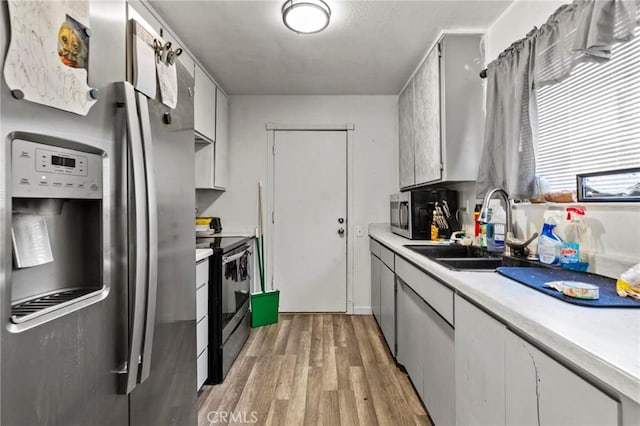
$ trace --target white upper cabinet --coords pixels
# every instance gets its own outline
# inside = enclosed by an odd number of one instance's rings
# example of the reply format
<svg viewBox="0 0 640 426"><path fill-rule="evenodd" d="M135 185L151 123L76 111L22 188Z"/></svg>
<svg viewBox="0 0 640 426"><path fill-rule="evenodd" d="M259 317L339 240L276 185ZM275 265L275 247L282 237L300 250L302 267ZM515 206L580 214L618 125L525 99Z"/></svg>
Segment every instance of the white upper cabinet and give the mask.
<svg viewBox="0 0 640 426"><path fill-rule="evenodd" d="M228 185L228 133L229 107L228 98L217 88L216 105L216 126L215 149L215 170L214 185L216 189L226 189Z"/></svg>
<svg viewBox="0 0 640 426"><path fill-rule="evenodd" d="M414 99L414 108L413 117L415 133L415 183L417 184L441 180L442 166L441 156L440 103L440 66L439 49L437 45L429 54L415 76Z"/></svg>
<svg viewBox="0 0 640 426"><path fill-rule="evenodd" d="M195 151L195 180L197 189L208 189L225 190L228 186L228 134L229 104L226 96L204 72L196 63L195 71L194 124L196 146Z"/></svg>
<svg viewBox="0 0 640 426"><path fill-rule="evenodd" d="M203 139L195 138L195 165L194 169L195 173L195 185L196 189L214 189L215 185L215 147L214 143L208 142Z"/></svg>
<svg viewBox="0 0 640 426"><path fill-rule="evenodd" d="M414 152L415 143L414 138L413 113L414 91L414 80L412 79L400 95L398 103L399 117L399 179L401 188L415 185Z"/></svg>
<svg viewBox="0 0 640 426"><path fill-rule="evenodd" d="M482 36L470 34L445 34L429 53L399 97L399 128L400 188L404 189L432 183L445 182L470 181L476 178L483 137L482 104L483 95L482 82L478 74L484 62L481 48Z"/></svg>
<svg viewBox="0 0 640 426"><path fill-rule="evenodd" d="M195 68L194 99L194 129L200 137L203 137L209 141L214 142L216 138L216 93L217 89L215 84L209 78L205 72L196 64Z"/></svg>

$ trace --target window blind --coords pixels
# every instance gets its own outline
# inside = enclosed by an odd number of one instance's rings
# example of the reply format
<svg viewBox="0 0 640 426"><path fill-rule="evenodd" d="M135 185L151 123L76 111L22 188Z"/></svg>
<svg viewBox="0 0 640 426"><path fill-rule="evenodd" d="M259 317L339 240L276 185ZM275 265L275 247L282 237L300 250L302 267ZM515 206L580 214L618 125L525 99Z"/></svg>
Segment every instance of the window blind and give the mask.
<svg viewBox="0 0 640 426"><path fill-rule="evenodd" d="M583 63L577 66L570 77L560 83L537 88L538 108L538 120L537 175L547 180L554 191L576 189L576 174L628 168L640 166L640 27L632 41L618 44L613 47L611 60L604 63ZM612 181L612 192L638 184L637 179L629 182Z"/></svg>

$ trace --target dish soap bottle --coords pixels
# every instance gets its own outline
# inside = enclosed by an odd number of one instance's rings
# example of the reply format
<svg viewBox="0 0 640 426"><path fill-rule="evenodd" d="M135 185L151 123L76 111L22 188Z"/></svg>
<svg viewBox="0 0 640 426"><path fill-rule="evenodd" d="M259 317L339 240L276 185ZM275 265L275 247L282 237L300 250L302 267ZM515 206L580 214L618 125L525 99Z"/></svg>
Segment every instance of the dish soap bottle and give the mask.
<svg viewBox="0 0 640 426"><path fill-rule="evenodd" d="M488 225L491 220L492 210L492 208L488 208L486 214L486 218L482 218L483 222L481 223L480 227L479 246L482 248L487 248L487 243Z"/></svg>
<svg viewBox="0 0 640 426"><path fill-rule="evenodd" d="M538 240L538 257L540 262L546 264L555 265L559 264L563 240L553 231L557 224L552 216L544 222L540 237Z"/></svg>
<svg viewBox="0 0 640 426"><path fill-rule="evenodd" d="M504 245L506 222L506 213L503 207L499 205L499 209L491 215L490 222L487 226L487 251L494 252L502 253L504 250Z"/></svg>
<svg viewBox="0 0 640 426"><path fill-rule="evenodd" d="M565 229L565 238L562 246L560 262L563 268L578 271L584 271L588 270L591 245L591 232L587 225L582 220L585 215L585 210L576 206L566 207L567 214L566 218L569 222Z"/></svg>

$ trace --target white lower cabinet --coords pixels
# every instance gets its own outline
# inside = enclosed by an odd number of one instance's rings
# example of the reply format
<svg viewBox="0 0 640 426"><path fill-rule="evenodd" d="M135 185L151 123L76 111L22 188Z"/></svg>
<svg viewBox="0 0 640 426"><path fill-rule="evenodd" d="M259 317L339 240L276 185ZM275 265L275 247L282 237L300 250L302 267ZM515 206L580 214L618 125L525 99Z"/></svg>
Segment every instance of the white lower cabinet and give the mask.
<svg viewBox="0 0 640 426"><path fill-rule="evenodd" d="M382 264L381 260L371 253L371 298L372 312L379 325L381 321L380 315L381 303L381 272Z"/></svg>
<svg viewBox="0 0 640 426"><path fill-rule="evenodd" d="M371 270L371 305L372 313L379 325L381 321L380 315L381 303L380 295L381 296L380 290L381 284L381 260L379 259L381 246L377 241L370 239L370 248Z"/></svg>
<svg viewBox="0 0 640 426"><path fill-rule="evenodd" d="M427 282L441 286L447 291L452 291L401 259L397 259L397 361L404 366L416 389L436 425L455 425L454 392L455 375L454 360L454 327L443 319L437 311L428 303L428 294L426 302L414 289L414 284ZM445 307L445 311L452 310L453 298L452 292L449 299L449 307Z"/></svg>
<svg viewBox="0 0 640 426"><path fill-rule="evenodd" d="M424 401L423 392L424 388L423 383L423 357L426 347L426 343L422 337L424 330L426 304L402 279L398 278L397 283L397 362L404 366L418 393Z"/></svg>
<svg viewBox="0 0 640 426"><path fill-rule="evenodd" d="M507 331L505 342L505 375L506 425L535 426L539 425L586 426L620 425L620 403L545 354L512 332Z"/></svg>
<svg viewBox="0 0 640 426"><path fill-rule="evenodd" d="M454 331L453 327L438 315L431 307L423 304L425 315L423 339L426 345L423 355L424 366L423 371L423 381L424 393L423 399L435 424L439 426L449 426L455 425L455 369L454 360L455 356Z"/></svg>
<svg viewBox="0 0 640 426"><path fill-rule="evenodd" d="M461 425L489 425L493 426L512 425L525 426L620 425L620 403L572 371L512 332L501 322L493 318L461 297L455 296L455 397L456 424Z"/></svg>
<svg viewBox="0 0 640 426"><path fill-rule="evenodd" d="M197 367L197 390L201 389L208 377L208 364L209 360L208 353L208 349L206 349L198 356L196 365Z"/></svg>
<svg viewBox="0 0 640 426"><path fill-rule="evenodd" d="M389 269L386 264L381 262L380 269L380 324L379 324L388 346L393 356L395 356L395 346L396 342L395 329L396 329L395 320L396 311L395 306L395 275L393 270Z"/></svg>
<svg viewBox="0 0 640 426"><path fill-rule="evenodd" d="M209 325L208 306L209 272L209 259L200 260L196 265L196 352L197 360L196 364L197 372L197 391L201 388L208 377L208 329Z"/></svg>
<svg viewBox="0 0 640 426"><path fill-rule="evenodd" d="M456 425L482 425L501 426L505 425L504 349L504 339L506 327L456 294L455 301L455 391Z"/></svg>

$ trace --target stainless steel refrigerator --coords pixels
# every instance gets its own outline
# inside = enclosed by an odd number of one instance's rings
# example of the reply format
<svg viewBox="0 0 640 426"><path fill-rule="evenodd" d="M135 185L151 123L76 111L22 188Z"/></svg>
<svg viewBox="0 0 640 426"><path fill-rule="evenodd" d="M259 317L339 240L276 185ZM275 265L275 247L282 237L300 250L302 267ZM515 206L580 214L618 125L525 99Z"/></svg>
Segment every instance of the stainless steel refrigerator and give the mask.
<svg viewBox="0 0 640 426"><path fill-rule="evenodd" d="M91 55L88 70L90 86L98 89L99 98L86 117L15 98L2 78L0 116L0 425L196 425L195 280L193 221L195 204L192 75L178 62L178 106L173 110L134 91L126 80L126 5L124 1L91 2ZM29 226L48 242L44 260L31 262L20 247L29 247ZM6 56L10 35L7 2L1 2L0 59ZM96 180L89 189L77 179L79 175Z"/></svg>

